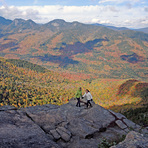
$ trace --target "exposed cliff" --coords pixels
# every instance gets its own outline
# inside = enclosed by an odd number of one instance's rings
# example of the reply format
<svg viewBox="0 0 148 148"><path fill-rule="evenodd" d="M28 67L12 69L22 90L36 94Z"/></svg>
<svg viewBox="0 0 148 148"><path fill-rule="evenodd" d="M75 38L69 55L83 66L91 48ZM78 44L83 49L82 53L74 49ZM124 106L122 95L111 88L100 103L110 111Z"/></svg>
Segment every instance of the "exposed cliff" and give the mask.
<svg viewBox="0 0 148 148"><path fill-rule="evenodd" d="M122 136L127 134L131 129L138 132L140 131L144 134L148 133L147 129L143 129L138 125L129 120L124 116L122 114L116 113L110 110L107 110L100 106L93 103L93 107L86 109L84 105L80 107L75 106L77 100L71 99L70 102L64 105L60 106L53 105L49 104L41 106L30 107L26 108L18 109L8 106L0 107L0 148L9 148L13 147L18 148L63 148L98 148L98 145L101 141L103 137L110 141L118 141ZM124 148L124 142L122 147Z"/></svg>

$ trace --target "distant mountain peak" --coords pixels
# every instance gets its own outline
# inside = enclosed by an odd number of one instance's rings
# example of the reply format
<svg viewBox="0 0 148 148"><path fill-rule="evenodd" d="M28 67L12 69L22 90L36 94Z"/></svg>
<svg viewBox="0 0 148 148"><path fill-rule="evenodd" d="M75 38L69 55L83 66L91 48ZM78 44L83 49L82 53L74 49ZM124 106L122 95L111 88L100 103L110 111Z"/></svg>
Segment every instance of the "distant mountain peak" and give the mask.
<svg viewBox="0 0 148 148"><path fill-rule="evenodd" d="M50 22L54 23L52 22L62 23L66 23L66 21L62 19L55 19L51 21Z"/></svg>
<svg viewBox="0 0 148 148"><path fill-rule="evenodd" d="M6 29L8 30L6 31L12 31L13 29L13 32L19 31L19 32L24 30L27 29L35 29L38 27L38 23L37 25L34 21L30 20L32 19L26 20L18 18L16 19L14 19L12 23L9 25L8 25Z"/></svg>
<svg viewBox="0 0 148 148"><path fill-rule="evenodd" d="M47 23L49 26L49 24L55 26L59 26L64 24L64 25L68 23L64 20L62 19L55 19Z"/></svg>
<svg viewBox="0 0 148 148"><path fill-rule="evenodd" d="M36 24L35 22L30 19L28 20L26 20L18 18L19 19L14 19L14 21L13 22L18 25L19 24L25 23L29 23Z"/></svg>
<svg viewBox="0 0 148 148"><path fill-rule="evenodd" d="M148 33L148 27L145 28L135 29L133 30L143 32L145 33Z"/></svg>
<svg viewBox="0 0 148 148"><path fill-rule="evenodd" d="M18 25L25 22L25 20L21 19L14 19L13 23L14 23L15 26L19 26Z"/></svg>
<svg viewBox="0 0 148 148"><path fill-rule="evenodd" d="M42 26L50 28L52 31L59 31L59 30L67 28L68 24L71 24L62 19L55 19L49 22Z"/></svg>
<svg viewBox="0 0 148 148"><path fill-rule="evenodd" d="M13 22L11 21L13 20L5 19L5 18L0 16L0 24L3 25L8 25Z"/></svg>
<svg viewBox="0 0 148 148"><path fill-rule="evenodd" d="M81 24L83 24L77 21L73 21L72 23L75 27L76 26Z"/></svg>
<svg viewBox="0 0 148 148"><path fill-rule="evenodd" d="M27 22L35 23L36 24L33 20L29 19L28 18Z"/></svg>

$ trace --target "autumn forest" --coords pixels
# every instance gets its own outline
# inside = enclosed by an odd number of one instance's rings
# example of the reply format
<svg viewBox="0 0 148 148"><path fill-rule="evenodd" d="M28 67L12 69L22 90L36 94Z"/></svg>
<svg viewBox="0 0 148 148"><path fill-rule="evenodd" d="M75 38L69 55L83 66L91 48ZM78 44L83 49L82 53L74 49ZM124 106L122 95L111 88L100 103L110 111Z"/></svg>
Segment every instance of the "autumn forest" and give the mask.
<svg viewBox="0 0 148 148"><path fill-rule="evenodd" d="M46 24L41 25L37 24L30 20L25 21L21 19L16 20L5 23L5 18L4 21L0 23L0 75L0 106L7 105L11 105L19 108L47 104L61 105L67 103L70 99L74 97L77 90L81 85L83 93L84 95L86 89L90 89L94 102L104 107L124 114L133 120L138 120L143 126L148 125L148 118L147 114L148 102L148 72L148 34L141 32L130 30L123 30L119 31L110 29L104 26L99 26L83 24L76 22L69 23L62 20L54 20ZM136 112L136 116L132 117Z"/></svg>

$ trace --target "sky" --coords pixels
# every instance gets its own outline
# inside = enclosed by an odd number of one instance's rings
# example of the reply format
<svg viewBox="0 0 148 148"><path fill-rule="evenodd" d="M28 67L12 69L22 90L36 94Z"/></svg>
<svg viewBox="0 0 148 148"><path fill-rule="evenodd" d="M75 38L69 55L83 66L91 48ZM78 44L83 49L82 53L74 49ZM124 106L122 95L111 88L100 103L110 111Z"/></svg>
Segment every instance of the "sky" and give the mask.
<svg viewBox="0 0 148 148"><path fill-rule="evenodd" d="M92 24L96 23L113 26L119 27L138 28L143 28L148 27L148 0L0 0L0 16L13 20L17 18L21 18L26 20L30 19L36 22L37 23L42 23L44 24L55 19L63 19L68 22L78 21L82 23Z"/></svg>

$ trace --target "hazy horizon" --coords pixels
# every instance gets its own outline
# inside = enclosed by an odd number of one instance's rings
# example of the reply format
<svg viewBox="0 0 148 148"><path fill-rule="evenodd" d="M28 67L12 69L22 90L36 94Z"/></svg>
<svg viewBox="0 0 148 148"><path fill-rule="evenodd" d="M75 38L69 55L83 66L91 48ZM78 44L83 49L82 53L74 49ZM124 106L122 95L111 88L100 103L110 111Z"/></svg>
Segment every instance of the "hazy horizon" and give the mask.
<svg viewBox="0 0 148 148"><path fill-rule="evenodd" d="M42 24L48 23L49 22L55 19L62 19L66 21L67 22L71 22L76 21L87 24L92 24L96 23L103 24L110 26L123 27L131 28L135 29L144 28L148 27L148 1L146 0L91 0L80 0L82 1L74 0L57 0L53 1L49 0L28 0L24 1L14 0L15 1L9 0L0 0L0 16L1 16L7 19L13 20L16 18L21 18L26 20L30 19L37 23Z"/></svg>

